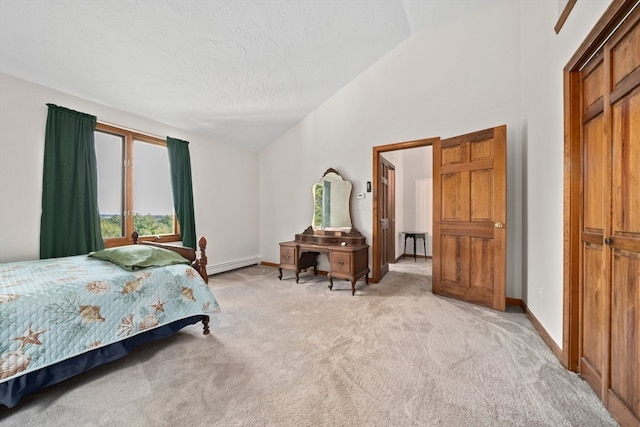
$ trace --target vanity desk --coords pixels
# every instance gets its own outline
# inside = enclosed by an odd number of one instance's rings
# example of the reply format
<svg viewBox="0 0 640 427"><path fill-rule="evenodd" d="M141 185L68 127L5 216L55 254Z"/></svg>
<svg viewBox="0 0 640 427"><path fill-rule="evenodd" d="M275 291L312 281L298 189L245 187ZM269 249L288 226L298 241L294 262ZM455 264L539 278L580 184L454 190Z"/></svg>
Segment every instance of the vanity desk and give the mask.
<svg viewBox="0 0 640 427"><path fill-rule="evenodd" d="M364 236L351 225L350 200L352 183L342 179L338 172L330 168L325 173L321 181L313 185L312 190L314 201L314 211L312 223L303 233L296 234L294 240L280 243L279 279L282 280L282 270L294 271L298 284L300 272L312 268L317 276L318 256L322 254L326 255L329 261L329 271L327 275L329 280L329 289L333 289L333 279L345 279L351 282L352 295L355 295L355 283L363 276L367 285L370 270L368 266L368 253L369 247Z"/></svg>
<svg viewBox="0 0 640 427"><path fill-rule="evenodd" d="M330 269L327 275L329 279L329 289L333 289L333 278L344 279L351 281L352 296L355 294L355 284L358 279L364 276L366 284L368 284L368 250L369 246L365 242L365 238L359 232L344 234L340 232L328 232L329 234L322 235L309 233L309 228L304 233L295 235L295 240L280 243L280 255L279 276L282 280L282 269L295 271L297 284L299 280L299 272L313 267L317 276L318 255L323 254L329 258Z"/></svg>

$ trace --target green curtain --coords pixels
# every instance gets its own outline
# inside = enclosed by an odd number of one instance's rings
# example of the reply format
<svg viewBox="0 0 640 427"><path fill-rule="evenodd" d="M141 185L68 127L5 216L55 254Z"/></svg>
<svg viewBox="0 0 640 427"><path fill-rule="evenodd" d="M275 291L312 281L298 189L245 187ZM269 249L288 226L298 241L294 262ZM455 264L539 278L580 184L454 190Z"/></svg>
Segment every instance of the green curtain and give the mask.
<svg viewBox="0 0 640 427"><path fill-rule="evenodd" d="M195 222L191 166L188 142L170 137L167 137L167 144L171 175L171 179L174 207L180 226L182 237L183 245L196 249L196 243Z"/></svg>
<svg viewBox="0 0 640 427"><path fill-rule="evenodd" d="M84 254L104 248L101 232L97 195L97 165L95 149L94 132L96 124L96 117L47 103L48 113L45 136L40 244L40 259Z"/></svg>

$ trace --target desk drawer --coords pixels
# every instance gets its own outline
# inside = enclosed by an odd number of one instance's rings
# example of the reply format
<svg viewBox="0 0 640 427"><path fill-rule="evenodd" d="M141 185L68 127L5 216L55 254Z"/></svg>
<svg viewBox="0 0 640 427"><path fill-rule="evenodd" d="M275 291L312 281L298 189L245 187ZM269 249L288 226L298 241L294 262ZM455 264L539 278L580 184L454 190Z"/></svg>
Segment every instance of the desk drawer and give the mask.
<svg viewBox="0 0 640 427"><path fill-rule="evenodd" d="M352 264L352 254L350 253L333 252L331 255L331 271L337 273L346 273L351 274Z"/></svg>
<svg viewBox="0 0 640 427"><path fill-rule="evenodd" d="M296 265L297 256L296 252L297 252L295 247L286 247L280 246L280 265Z"/></svg>

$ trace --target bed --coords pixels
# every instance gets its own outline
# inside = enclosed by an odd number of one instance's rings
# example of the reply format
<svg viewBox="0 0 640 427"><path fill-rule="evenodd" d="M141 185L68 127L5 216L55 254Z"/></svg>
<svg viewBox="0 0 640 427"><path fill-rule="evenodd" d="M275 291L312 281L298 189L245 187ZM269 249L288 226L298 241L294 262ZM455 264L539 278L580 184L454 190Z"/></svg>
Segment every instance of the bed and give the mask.
<svg viewBox="0 0 640 427"><path fill-rule="evenodd" d="M151 242L138 242L138 234L133 232L134 244L78 256L0 264L0 406L15 407L22 397L103 364L126 356L130 350L145 343L170 336L186 326L202 322L204 335L209 334L209 316L219 311L217 300L209 289L206 268L206 238L199 239L199 255L191 248Z"/></svg>

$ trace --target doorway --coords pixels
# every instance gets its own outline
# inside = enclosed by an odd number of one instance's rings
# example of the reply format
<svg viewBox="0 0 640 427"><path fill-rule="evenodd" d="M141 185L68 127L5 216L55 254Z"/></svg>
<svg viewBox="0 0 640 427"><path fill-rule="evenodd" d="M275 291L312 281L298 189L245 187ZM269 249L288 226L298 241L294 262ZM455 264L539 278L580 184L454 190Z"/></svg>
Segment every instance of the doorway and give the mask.
<svg viewBox="0 0 640 427"><path fill-rule="evenodd" d="M395 220L388 222L385 216L389 211L389 197L387 196L385 180L388 180L389 162L384 157L383 153L388 153L416 148L432 146L439 138L431 138L373 147L373 184L372 188L373 198L373 219L374 223L372 241L372 282L377 284L388 271L389 253L400 253L395 250L398 239L397 235L400 230L396 226ZM397 173L394 167L392 175L394 179ZM388 235L390 229L394 229L393 234ZM394 191L393 198L397 196Z"/></svg>

